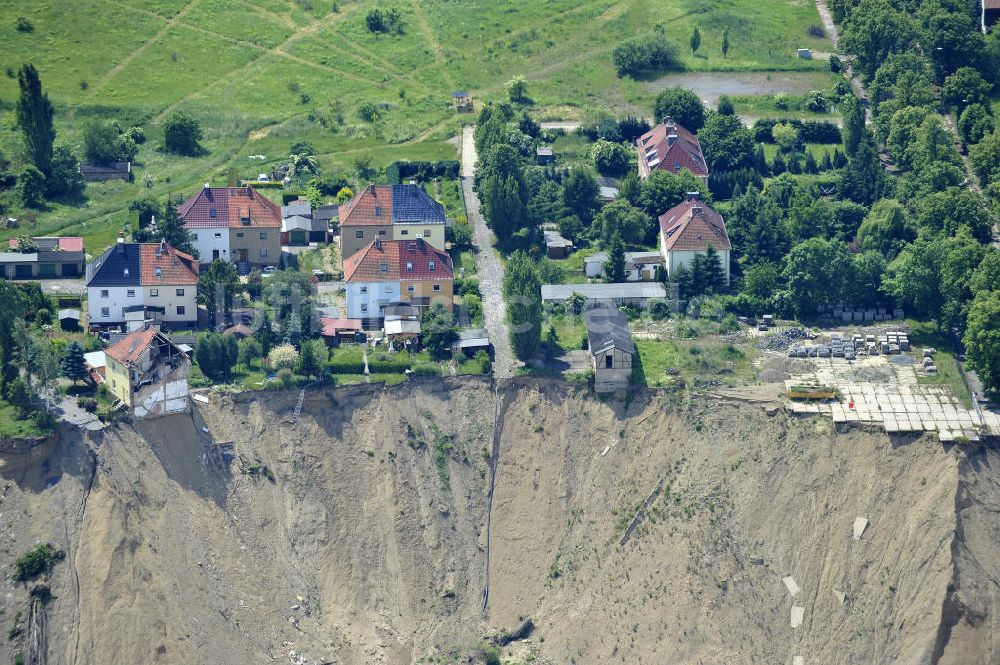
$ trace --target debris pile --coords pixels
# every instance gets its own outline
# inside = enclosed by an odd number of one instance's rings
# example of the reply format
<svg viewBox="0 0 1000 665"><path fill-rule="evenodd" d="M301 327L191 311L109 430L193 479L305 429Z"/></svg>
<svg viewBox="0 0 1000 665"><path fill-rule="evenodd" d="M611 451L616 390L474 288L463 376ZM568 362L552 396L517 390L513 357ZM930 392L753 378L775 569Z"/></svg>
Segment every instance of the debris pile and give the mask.
<svg viewBox="0 0 1000 665"><path fill-rule="evenodd" d="M791 328L769 336L762 337L759 342L759 348L762 350L772 350L777 351L786 349L795 342L801 340L808 338L808 332L803 328Z"/></svg>

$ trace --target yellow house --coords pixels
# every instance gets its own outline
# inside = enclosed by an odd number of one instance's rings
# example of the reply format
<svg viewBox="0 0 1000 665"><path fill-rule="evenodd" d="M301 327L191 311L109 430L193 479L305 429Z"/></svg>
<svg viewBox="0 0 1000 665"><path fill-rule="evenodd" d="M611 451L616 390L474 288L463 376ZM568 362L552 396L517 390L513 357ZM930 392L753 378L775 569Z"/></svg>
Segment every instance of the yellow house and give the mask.
<svg viewBox="0 0 1000 665"><path fill-rule="evenodd" d="M124 405L138 418L152 417L185 411L187 407L188 389L187 378L191 363L184 353L162 333L152 327L148 326L124 337L105 351L106 361L105 382L111 394Z"/></svg>

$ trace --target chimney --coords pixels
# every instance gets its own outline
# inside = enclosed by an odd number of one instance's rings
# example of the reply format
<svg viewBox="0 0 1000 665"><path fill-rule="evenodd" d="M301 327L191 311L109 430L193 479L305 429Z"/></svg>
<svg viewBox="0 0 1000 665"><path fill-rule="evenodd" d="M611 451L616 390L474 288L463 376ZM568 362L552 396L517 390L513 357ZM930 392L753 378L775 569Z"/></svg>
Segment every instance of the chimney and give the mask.
<svg viewBox="0 0 1000 665"><path fill-rule="evenodd" d="M166 244L164 239L161 239L160 244L159 250L159 254L165 254L166 252Z"/></svg>
<svg viewBox="0 0 1000 665"><path fill-rule="evenodd" d="M125 251L124 246L125 240L122 234L120 232L116 240L116 252L123 255Z"/></svg>
<svg viewBox="0 0 1000 665"><path fill-rule="evenodd" d="M703 209L700 205L691 207L691 213L692 217L701 217L703 213Z"/></svg>
<svg viewBox="0 0 1000 665"><path fill-rule="evenodd" d="M686 193L686 194L689 201L696 201L700 200L700 192L696 191L690 191Z"/></svg>
<svg viewBox="0 0 1000 665"><path fill-rule="evenodd" d="M369 190L370 194L375 195L376 193L376 186L374 183L370 183L369 186Z"/></svg>
<svg viewBox="0 0 1000 665"><path fill-rule="evenodd" d="M210 183L206 183L208 182L204 183L204 189L210 189Z"/></svg>
<svg viewBox="0 0 1000 665"><path fill-rule="evenodd" d="M668 147L673 145L677 139L678 138L677 134L672 133L667 136L667 139Z"/></svg>

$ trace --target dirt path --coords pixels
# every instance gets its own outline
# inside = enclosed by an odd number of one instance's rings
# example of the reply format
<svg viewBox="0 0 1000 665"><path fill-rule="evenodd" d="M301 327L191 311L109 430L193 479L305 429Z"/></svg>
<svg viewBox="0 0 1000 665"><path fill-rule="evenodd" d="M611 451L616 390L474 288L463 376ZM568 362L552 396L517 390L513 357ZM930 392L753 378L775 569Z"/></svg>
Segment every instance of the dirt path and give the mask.
<svg viewBox="0 0 1000 665"><path fill-rule="evenodd" d="M493 247L495 239L480 212L480 203L473 186L477 156L474 141L474 126L465 126L463 130L461 179L468 221L473 225L475 243L478 250L475 254L475 258L482 296L485 323L495 350L493 373L496 378L508 378L513 376L516 363L511 350L506 322L506 311L502 291L504 269Z"/></svg>
<svg viewBox="0 0 1000 665"><path fill-rule="evenodd" d="M442 66L442 74L450 89L455 89L455 82L446 62L444 55L444 51L440 43L435 36L428 20L420 4L417 0L411 0L411 4L413 8L420 30L423 34L426 41L433 51L436 62Z"/></svg>

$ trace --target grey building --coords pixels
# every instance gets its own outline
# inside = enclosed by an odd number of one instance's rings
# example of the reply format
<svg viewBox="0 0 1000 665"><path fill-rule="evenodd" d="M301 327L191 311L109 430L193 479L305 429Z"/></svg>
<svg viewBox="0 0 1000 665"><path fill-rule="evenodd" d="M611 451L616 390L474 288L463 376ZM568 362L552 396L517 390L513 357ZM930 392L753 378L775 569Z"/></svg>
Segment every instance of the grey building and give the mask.
<svg viewBox="0 0 1000 665"><path fill-rule="evenodd" d="M599 393L614 392L627 389L631 378L635 348L629 332L627 319L623 313L616 309L602 307L585 312L583 317L587 332L588 344L595 376L595 391Z"/></svg>

